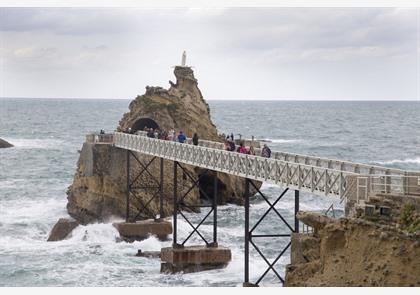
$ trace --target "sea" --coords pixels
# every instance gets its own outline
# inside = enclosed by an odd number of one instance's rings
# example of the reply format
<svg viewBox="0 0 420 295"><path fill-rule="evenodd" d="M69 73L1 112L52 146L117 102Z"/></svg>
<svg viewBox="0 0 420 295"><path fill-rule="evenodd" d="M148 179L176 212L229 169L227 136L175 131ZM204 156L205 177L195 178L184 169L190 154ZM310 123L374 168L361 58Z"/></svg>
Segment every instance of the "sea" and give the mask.
<svg viewBox="0 0 420 295"><path fill-rule="evenodd" d="M98 223L77 227L68 239L57 242L46 242L50 231L59 218L68 216L66 209L66 192L73 179L80 150L86 134L103 129L107 132L113 132L122 116L127 111L130 100L70 99L30 99L0 98L0 137L12 143L16 147L0 150L0 286L238 286L244 282L244 207L232 204L219 207L218 235L219 245L229 247L232 252L232 260L225 269L194 273L160 274L160 259L136 257L137 251L157 251L171 244L171 240L161 242L153 236L141 242L128 243L119 241L116 229L109 223ZM412 170L420 170L420 103L404 101L239 101L208 100L212 119L221 133L266 140L271 149ZM333 204L335 216L343 216L343 204L335 197L323 197L301 192L300 210L323 212ZM255 238L255 243L271 263L288 243L290 238ZM287 228L272 210L256 229L254 233L288 233ZM250 258L250 282L255 282L268 269L268 264L251 245ZM289 223L293 222L294 198L290 190L275 207ZM260 196L254 196L251 201L251 226L269 207ZM263 183L262 191L272 203L286 188ZM273 266L284 279L285 266L291 261L289 249ZM279 280L270 270L261 282L260 286L282 286ZM181 217L178 222L180 238L186 237L192 228ZM211 237L212 227L209 222L199 227L203 235ZM185 213L197 224L206 211L199 214ZM202 244L201 238L194 233L190 244Z"/></svg>

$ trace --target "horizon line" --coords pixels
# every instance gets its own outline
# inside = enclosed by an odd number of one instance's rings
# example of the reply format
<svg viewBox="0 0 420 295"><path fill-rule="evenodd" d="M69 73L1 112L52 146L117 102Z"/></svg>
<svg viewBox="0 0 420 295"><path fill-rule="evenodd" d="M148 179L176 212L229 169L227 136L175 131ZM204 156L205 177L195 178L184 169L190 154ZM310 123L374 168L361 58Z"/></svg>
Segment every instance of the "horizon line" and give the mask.
<svg viewBox="0 0 420 295"><path fill-rule="evenodd" d="M317 99L319 98L313 99L303 99L297 98L299 99L287 98L283 99L281 98L275 99L277 98L262 98L264 99L256 98L210 98L206 99L202 98L206 101L266 101L390 101L394 102L403 101L416 101L420 102L420 98L408 99ZM0 96L0 99L36 99L59 100L133 100L137 98L109 98L77 97L12 97Z"/></svg>

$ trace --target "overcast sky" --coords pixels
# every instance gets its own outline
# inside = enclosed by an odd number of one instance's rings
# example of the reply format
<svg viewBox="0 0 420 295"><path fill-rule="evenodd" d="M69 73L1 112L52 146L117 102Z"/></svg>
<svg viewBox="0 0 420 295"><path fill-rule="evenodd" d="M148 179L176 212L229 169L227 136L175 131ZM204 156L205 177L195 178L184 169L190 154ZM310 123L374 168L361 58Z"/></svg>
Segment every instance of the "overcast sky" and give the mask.
<svg viewBox="0 0 420 295"><path fill-rule="evenodd" d="M0 97L95 98L133 98L138 94L143 94L146 85L169 87L168 80L174 80L172 65L180 64L182 51L187 50L187 64L192 65L205 99L324 99L333 100L346 99L395 100L420 99L420 9L372 8L259 8L195 9L77 8L0 8Z"/></svg>

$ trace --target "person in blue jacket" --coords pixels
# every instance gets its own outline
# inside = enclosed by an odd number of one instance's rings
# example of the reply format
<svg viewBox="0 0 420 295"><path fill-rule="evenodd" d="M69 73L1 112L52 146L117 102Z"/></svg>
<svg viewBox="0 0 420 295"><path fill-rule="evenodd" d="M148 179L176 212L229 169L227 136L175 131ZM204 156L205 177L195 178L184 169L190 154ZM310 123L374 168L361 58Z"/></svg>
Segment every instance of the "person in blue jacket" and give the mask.
<svg viewBox="0 0 420 295"><path fill-rule="evenodd" d="M186 138L186 136L182 133L184 132L180 131L177 140L178 138L178 142L183 143L185 142Z"/></svg>

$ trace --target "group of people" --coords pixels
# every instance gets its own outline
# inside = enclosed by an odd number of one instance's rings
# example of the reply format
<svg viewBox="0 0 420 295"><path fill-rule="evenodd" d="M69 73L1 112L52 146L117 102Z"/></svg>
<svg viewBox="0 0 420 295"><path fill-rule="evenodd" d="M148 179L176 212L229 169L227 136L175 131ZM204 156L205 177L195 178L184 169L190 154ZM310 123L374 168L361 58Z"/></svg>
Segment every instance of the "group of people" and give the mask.
<svg viewBox="0 0 420 295"><path fill-rule="evenodd" d="M153 128L144 127L143 131L146 132L146 136L150 138L154 138L164 140L173 141L181 143L185 143L187 139L186 135L180 130L177 134L173 128L169 132L165 130L157 128L153 129ZM233 133L226 136L224 148L227 151L235 151L239 153L252 155L256 155L255 149L252 144L248 150L242 141L240 141L239 146L236 146ZM271 150L265 143L261 151L261 157L271 158ZM199 138L197 133L194 133L192 140L193 145L199 145ZM129 127L126 133L134 133ZM139 132L134 132L137 134Z"/></svg>
<svg viewBox="0 0 420 295"><path fill-rule="evenodd" d="M225 141L225 149L226 151L235 152L235 151L242 154L246 154L255 156L256 154L253 144L252 146L252 143L248 150L241 139L239 142L239 146L237 147L234 140L233 133L230 133L232 134L226 136ZM265 144L261 150L261 157L270 158L271 156L271 151L269 147Z"/></svg>
<svg viewBox="0 0 420 295"><path fill-rule="evenodd" d="M233 139L233 135L226 137L224 149L228 151L235 151L239 153L252 155L256 155L255 149L254 149L253 145L251 145L248 150L242 141L240 141L239 145L237 148ZM261 156L263 157L270 158L271 156L271 151L269 147L265 144L264 145L261 151Z"/></svg>
<svg viewBox="0 0 420 295"><path fill-rule="evenodd" d="M143 131L147 132L146 135L147 137L165 140L173 141L181 143L185 143L187 139L186 135L181 131L180 130L177 134L174 129L173 129L168 132L168 131L157 128L156 129L150 128L145 127ZM197 133L194 133L192 140L192 141L194 145L198 145L198 138L199 140Z"/></svg>

